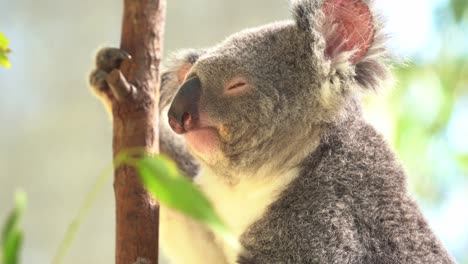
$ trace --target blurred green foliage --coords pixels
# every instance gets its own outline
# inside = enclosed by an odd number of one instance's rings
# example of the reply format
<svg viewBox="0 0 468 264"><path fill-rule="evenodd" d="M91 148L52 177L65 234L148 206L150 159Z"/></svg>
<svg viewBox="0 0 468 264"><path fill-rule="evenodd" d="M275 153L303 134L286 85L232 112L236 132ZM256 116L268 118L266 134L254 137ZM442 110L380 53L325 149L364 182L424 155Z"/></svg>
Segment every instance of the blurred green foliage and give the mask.
<svg viewBox="0 0 468 264"><path fill-rule="evenodd" d="M230 233L220 217L218 216L209 200L190 180L183 176L173 161L162 155L146 156L137 159L128 157L124 159L124 163L129 163L137 168L141 179L146 188L161 204L179 211L184 214L204 224L213 230L233 246L237 246L234 237Z"/></svg>
<svg viewBox="0 0 468 264"><path fill-rule="evenodd" d="M190 180L183 176L173 161L162 155L146 155L142 150L136 149L123 152L116 157L113 168L119 167L125 164L136 168L144 186L153 197L157 199L159 203L176 210L204 224L211 229L233 247L238 247L238 244L224 223L215 211L207 197ZM95 201L97 195L109 179L112 171L111 169L107 169L98 177L92 188L85 197L77 215L70 224L61 242L53 259L53 264L58 264L62 263L81 225L91 206ZM134 157L135 154L140 157ZM11 264L7 262L4 264Z"/></svg>
<svg viewBox="0 0 468 264"><path fill-rule="evenodd" d="M2 230L0 243L1 245L1 258L2 264L19 264L19 255L23 240L23 233L19 226L26 204L26 196L24 192L18 191L15 198L15 207L7 218Z"/></svg>
<svg viewBox="0 0 468 264"><path fill-rule="evenodd" d="M454 17L455 18L457 22L461 22L468 8L468 1L464 0L450 0L451 2L451 4L450 4Z"/></svg>
<svg viewBox="0 0 468 264"><path fill-rule="evenodd" d="M444 194L444 190L448 190L447 185L452 184L450 174L459 174L468 175L468 153L453 148L449 142L448 129L456 113L456 104L462 104L468 95L468 57L465 53L457 56L449 55L450 43L444 43L440 53L436 59L427 63L405 65L395 69L398 84L388 100L389 108L393 113L394 123L393 143L410 172L410 187L422 198L432 202L442 201L440 196ZM466 10L468 6L467 1L457 4ZM453 15L457 17L461 11L457 8ZM440 37L444 37L441 32Z"/></svg>
<svg viewBox="0 0 468 264"><path fill-rule="evenodd" d="M468 57L453 59L441 58L434 63L423 65L412 65L396 69L398 86L388 101L394 114L395 120L393 143L411 174L410 185L417 194L434 202L441 201L440 196L445 186L450 183L450 172L447 168L439 167L449 162L461 173L468 174L468 153L458 152L450 148L447 136L447 129L454 113L454 109L458 100L467 95L468 75ZM435 179L435 181L427 181L423 179Z"/></svg>
<svg viewBox="0 0 468 264"><path fill-rule="evenodd" d="M163 204L167 206L178 210L192 217L209 225L224 227L220 218L215 214L212 206L208 199L194 186L190 180L181 175L175 163L168 158L160 155L154 157L148 156L134 160L134 165L137 169L143 183L149 192Z"/></svg>
<svg viewBox="0 0 468 264"><path fill-rule="evenodd" d="M11 66L11 65L6 54L12 51L8 48L9 42L9 41L4 34L0 32L0 65L6 68L10 68Z"/></svg>

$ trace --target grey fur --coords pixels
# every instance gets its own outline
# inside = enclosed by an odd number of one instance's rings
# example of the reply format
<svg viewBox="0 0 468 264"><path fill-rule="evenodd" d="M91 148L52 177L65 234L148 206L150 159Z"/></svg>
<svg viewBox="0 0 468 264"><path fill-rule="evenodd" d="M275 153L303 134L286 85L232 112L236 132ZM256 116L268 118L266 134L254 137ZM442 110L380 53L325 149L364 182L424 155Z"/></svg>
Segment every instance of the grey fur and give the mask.
<svg viewBox="0 0 468 264"><path fill-rule="evenodd" d="M233 186L245 180L238 175L252 175L266 166L277 172L299 169L299 174L267 209L265 214L242 233L240 241L244 249L238 256L238 263L356 263L455 263L432 232L406 188L405 173L382 137L363 120L359 98L363 91L381 89L384 82L390 79L390 57L384 48L384 36L379 16L373 11L374 36L372 45L364 56L355 64L350 63L353 50L329 59L325 54L326 41L325 34L334 34L332 21L321 12L322 0L297 0L292 3L293 21L280 22L242 31L231 36L222 43L202 51L187 50L176 54L168 64L162 76L161 109L168 107L180 85L179 74L181 68L191 65L189 76L198 76L203 87L199 108L219 125L220 147L223 159L206 160L198 156L196 162L186 149L182 138L167 130L167 124L161 124L161 147L164 152L173 157L187 174L193 176L201 166L207 168ZM228 97L224 92L227 82L238 76L245 78L252 87L246 93ZM98 77L91 77L92 83L102 88L102 83ZM372 2L366 1L372 11Z"/></svg>
<svg viewBox="0 0 468 264"><path fill-rule="evenodd" d="M239 263L374 263L453 263L447 252L433 234L415 203L406 192L405 173L380 135L359 116L330 126L323 130L320 146L303 161L301 174L270 208L267 214L243 235L242 242L247 251L239 257Z"/></svg>
<svg viewBox="0 0 468 264"><path fill-rule="evenodd" d="M278 200L271 205L264 217L255 223L242 235L241 242L245 250L239 257L238 263L453 263L452 259L431 231L415 203L407 193L404 171L381 136L363 120L359 100L360 91L381 89L383 82L391 78L389 68L389 55L384 48L384 36L378 16L374 13L374 42L365 56L355 65L335 68L332 61L324 56L325 42L323 32L326 18L320 10L321 0L299 0L291 5L296 22L281 22L243 31L230 37L201 56L191 70L201 79L204 93L200 104L211 117L228 126L235 133L224 139L222 149L227 159L217 164L203 164L232 178L233 185L240 180L235 178L238 171L257 170L264 163L277 164L280 171L284 166L301 167L300 176L286 188ZM237 75L245 76L256 88L249 95L236 98L225 98L220 95L226 81ZM325 82L331 82L331 97L324 103L322 87ZM319 130L320 146L315 150L310 146ZM309 153L298 164L292 163L303 150Z"/></svg>

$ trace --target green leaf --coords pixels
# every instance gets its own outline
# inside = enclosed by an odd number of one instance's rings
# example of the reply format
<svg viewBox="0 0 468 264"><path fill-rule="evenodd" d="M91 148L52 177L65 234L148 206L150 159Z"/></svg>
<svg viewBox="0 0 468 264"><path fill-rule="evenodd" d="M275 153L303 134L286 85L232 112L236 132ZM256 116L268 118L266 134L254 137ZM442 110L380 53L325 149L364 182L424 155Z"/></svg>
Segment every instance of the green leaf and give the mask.
<svg viewBox="0 0 468 264"><path fill-rule="evenodd" d="M451 0L451 4L453 15L454 13L455 21L457 22L461 22L466 10L468 9L468 1L464 0Z"/></svg>
<svg viewBox="0 0 468 264"><path fill-rule="evenodd" d="M238 246L236 240L229 232L219 216L216 213L208 198L194 185L179 172L174 162L163 156L160 155L153 157L146 156L135 161L135 164L143 183L149 192L158 199L160 203L166 206L177 210L193 218L206 225L221 236L234 247Z"/></svg>
<svg viewBox="0 0 468 264"><path fill-rule="evenodd" d="M9 41L4 34L0 32L0 50L6 50L8 48L9 42Z"/></svg>
<svg viewBox="0 0 468 264"><path fill-rule="evenodd" d="M468 154L459 154L455 156L455 161L456 159L457 164L462 171L463 174L468 175Z"/></svg>
<svg viewBox="0 0 468 264"><path fill-rule="evenodd" d="M2 264L18 264L19 253L22 243L22 232L19 227L19 223L21 219L26 203L26 196L24 192L18 191L15 198L16 202L15 207L7 219L2 230L1 242L2 246Z"/></svg>
<svg viewBox="0 0 468 264"><path fill-rule="evenodd" d="M11 65L6 54L12 51L8 48L9 42L9 41L4 34L0 32L0 66L2 66L6 68L10 68L11 66Z"/></svg>
<svg viewBox="0 0 468 264"><path fill-rule="evenodd" d="M11 65L8 58L5 54L0 53L0 66L2 66L6 68L10 68L11 66Z"/></svg>
<svg viewBox="0 0 468 264"><path fill-rule="evenodd" d="M11 233L8 237L3 243L3 264L15 264L19 263L19 253L22 243L22 238L23 236L21 231L17 230L16 230L11 232Z"/></svg>

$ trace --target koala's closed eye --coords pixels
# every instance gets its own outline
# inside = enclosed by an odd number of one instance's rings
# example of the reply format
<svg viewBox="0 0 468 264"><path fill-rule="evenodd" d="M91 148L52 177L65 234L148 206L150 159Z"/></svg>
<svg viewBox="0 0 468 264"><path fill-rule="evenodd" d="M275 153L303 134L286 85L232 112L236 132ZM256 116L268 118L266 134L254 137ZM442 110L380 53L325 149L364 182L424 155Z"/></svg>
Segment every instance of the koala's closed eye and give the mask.
<svg viewBox="0 0 468 264"><path fill-rule="evenodd" d="M246 85L246 83L241 81L242 82L239 82L229 87L228 86L228 90L230 90L242 87Z"/></svg>
<svg viewBox="0 0 468 264"><path fill-rule="evenodd" d="M243 78L241 77L236 77L227 83L225 90L226 94L232 95L241 93L251 88L251 86L249 82Z"/></svg>

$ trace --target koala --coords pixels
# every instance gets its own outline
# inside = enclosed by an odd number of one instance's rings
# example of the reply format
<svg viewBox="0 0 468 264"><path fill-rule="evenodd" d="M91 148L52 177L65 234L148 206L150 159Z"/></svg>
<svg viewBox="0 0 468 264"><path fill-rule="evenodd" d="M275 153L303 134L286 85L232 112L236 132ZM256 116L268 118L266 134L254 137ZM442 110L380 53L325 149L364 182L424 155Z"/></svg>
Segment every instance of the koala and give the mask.
<svg viewBox="0 0 468 264"><path fill-rule="evenodd" d="M379 91L390 78L391 58L385 48L385 38L380 19L371 2L364 0L297 0L291 2L292 19L245 30L232 35L214 47L198 50L185 50L175 53L166 65L161 77L161 102L160 143L162 152L174 158L180 167L208 197L241 246L232 247L204 226L169 208L161 206L161 247L173 263L240 264L275 263L422 263L454 263L453 259L433 233L407 189L405 172L383 137L363 119L360 97L367 91ZM106 75L128 56L123 50L108 48L98 53L96 70L91 73L90 82L96 94L105 100L111 100Z"/></svg>

